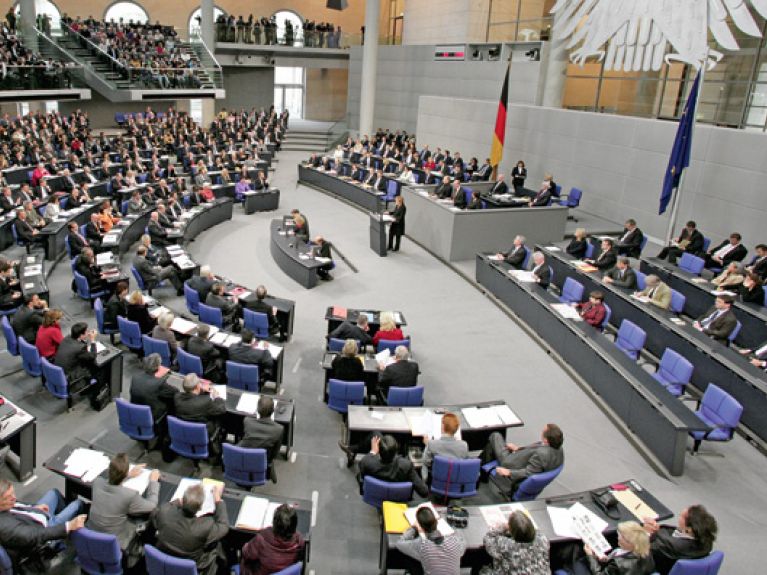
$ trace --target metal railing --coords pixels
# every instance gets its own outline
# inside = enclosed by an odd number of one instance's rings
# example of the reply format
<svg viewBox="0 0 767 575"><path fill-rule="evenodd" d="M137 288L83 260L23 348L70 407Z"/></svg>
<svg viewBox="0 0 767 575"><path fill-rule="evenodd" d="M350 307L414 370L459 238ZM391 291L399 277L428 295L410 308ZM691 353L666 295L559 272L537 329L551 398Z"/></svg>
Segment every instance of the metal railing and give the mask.
<svg viewBox="0 0 767 575"><path fill-rule="evenodd" d="M22 66L6 65L0 80L0 89L7 90L21 89L25 90L44 89L69 89L75 85L82 86L86 85L83 66L77 63L73 56L58 46L54 40L36 28L27 31L36 34L38 45L38 50L43 57L48 57L61 62L63 66L55 66L49 69L46 65L28 65Z"/></svg>
<svg viewBox="0 0 767 575"><path fill-rule="evenodd" d="M220 64L199 33L194 33L190 35L189 44L191 48L197 56L216 88L223 89L223 72Z"/></svg>

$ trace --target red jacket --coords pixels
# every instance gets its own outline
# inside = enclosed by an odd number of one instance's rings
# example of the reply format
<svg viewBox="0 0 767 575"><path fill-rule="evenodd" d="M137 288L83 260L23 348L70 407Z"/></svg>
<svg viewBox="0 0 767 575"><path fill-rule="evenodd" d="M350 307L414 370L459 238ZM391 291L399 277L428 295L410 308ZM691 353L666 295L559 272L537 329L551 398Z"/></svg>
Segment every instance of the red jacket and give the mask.
<svg viewBox="0 0 767 575"><path fill-rule="evenodd" d="M405 339L403 333L400 328L395 328L394 330L388 331L379 330L373 337L373 343L376 347L381 340L401 340Z"/></svg>
<svg viewBox="0 0 767 575"><path fill-rule="evenodd" d="M301 560L304 547L304 540L301 534L295 533L290 540L284 540L276 536L270 526L260 532L244 546L242 550L241 575L270 575L286 568Z"/></svg>
<svg viewBox="0 0 767 575"><path fill-rule="evenodd" d="M54 325L52 326L41 326L37 333L35 344L41 356L51 360L55 355L59 345L63 339L63 335L59 325Z"/></svg>
<svg viewBox="0 0 767 575"><path fill-rule="evenodd" d="M605 318L606 314L606 309L603 303L593 304L591 302L587 302L581 305L581 316L586 322L595 327L601 328L601 325Z"/></svg>

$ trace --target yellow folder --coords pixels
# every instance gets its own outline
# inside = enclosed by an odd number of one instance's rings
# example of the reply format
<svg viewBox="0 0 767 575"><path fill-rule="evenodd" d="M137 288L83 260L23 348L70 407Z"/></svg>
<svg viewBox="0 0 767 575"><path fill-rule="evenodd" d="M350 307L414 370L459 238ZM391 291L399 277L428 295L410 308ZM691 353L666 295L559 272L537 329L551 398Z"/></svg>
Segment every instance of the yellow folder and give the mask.
<svg viewBox="0 0 767 575"><path fill-rule="evenodd" d="M403 503L398 503L387 501L383 501L384 528L387 533L404 533L410 526L410 524L406 518L404 513L407 508L407 505Z"/></svg>

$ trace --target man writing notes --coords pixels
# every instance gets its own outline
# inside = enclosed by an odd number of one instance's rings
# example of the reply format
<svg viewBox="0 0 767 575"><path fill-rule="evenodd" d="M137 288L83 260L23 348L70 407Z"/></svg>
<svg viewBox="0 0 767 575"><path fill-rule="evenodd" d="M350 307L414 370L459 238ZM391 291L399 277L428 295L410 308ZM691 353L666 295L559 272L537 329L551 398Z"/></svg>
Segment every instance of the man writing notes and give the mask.
<svg viewBox="0 0 767 575"><path fill-rule="evenodd" d="M525 446L519 446L513 443L506 443L500 433L495 432L490 435L489 440L481 456L483 464L495 460L499 463L496 471L497 475L509 477L514 487L531 475L552 470L564 464L563 441L563 434L561 430L556 424L547 423L542 432L541 441Z"/></svg>
<svg viewBox="0 0 767 575"><path fill-rule="evenodd" d="M672 295L671 290L657 275L651 274L646 277L646 285L645 289L637 293L637 296L649 298L650 303L662 309L669 309Z"/></svg>

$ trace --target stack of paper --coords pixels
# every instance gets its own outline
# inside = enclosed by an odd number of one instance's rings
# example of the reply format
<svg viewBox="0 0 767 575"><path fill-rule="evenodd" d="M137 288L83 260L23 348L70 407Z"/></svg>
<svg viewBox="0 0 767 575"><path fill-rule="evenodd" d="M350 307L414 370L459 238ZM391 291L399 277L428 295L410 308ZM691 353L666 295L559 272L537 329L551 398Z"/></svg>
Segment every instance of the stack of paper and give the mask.
<svg viewBox="0 0 767 575"><path fill-rule="evenodd" d="M40 275L42 272L42 264L34 264L36 265L31 265L24 268L24 276L31 276Z"/></svg>
<svg viewBox="0 0 767 575"><path fill-rule="evenodd" d="M162 314L170 311L169 309L163 306L161 306L153 309L149 312L151 317L157 319Z"/></svg>
<svg viewBox="0 0 767 575"><path fill-rule="evenodd" d="M437 519L438 517L438 523L437 527L439 532L444 536L450 535L455 532L449 525L444 518L440 517L440 516L433 504L430 502L418 506L408 508L405 512L405 516L410 524L410 525L415 526L417 522L416 519L417 510L423 507L430 508Z"/></svg>
<svg viewBox="0 0 767 575"><path fill-rule="evenodd" d="M240 398L237 405L236 410L242 412L251 414L255 414L257 410L258 402L260 396L257 394L247 393L243 393Z"/></svg>
<svg viewBox="0 0 767 575"><path fill-rule="evenodd" d="M345 319L347 318L348 311L347 308L339 306L334 306L332 309L332 316Z"/></svg>
<svg viewBox="0 0 767 575"><path fill-rule="evenodd" d="M228 334L226 340L223 345L228 348L233 345L237 343L241 342L242 339L241 336L233 334Z"/></svg>
<svg viewBox="0 0 767 575"><path fill-rule="evenodd" d="M171 501L182 499L185 492L190 486L196 485L201 483L205 492L205 499L201 508L196 515L198 517L208 514L212 514L215 510L215 500L213 494L213 488L224 483L207 478L201 480L186 478L182 478L180 481L176 490L171 498Z"/></svg>
<svg viewBox="0 0 767 575"><path fill-rule="evenodd" d="M400 312L395 312L393 313L395 321L398 325L401 324L402 324L403 320L401 315Z"/></svg>
<svg viewBox="0 0 767 575"><path fill-rule="evenodd" d="M263 349L268 349L273 359L277 360L283 348L280 346L264 341L263 341L258 345Z"/></svg>
<svg viewBox="0 0 767 575"><path fill-rule="evenodd" d="M532 271L530 271L511 269L513 270L508 270L508 273L519 282L524 283L535 283L538 281Z"/></svg>
<svg viewBox="0 0 767 575"><path fill-rule="evenodd" d="M635 293L631 295L632 298L637 300L643 303L649 303L652 299L647 296L641 295L639 295Z"/></svg>
<svg viewBox="0 0 767 575"><path fill-rule="evenodd" d="M71 476L80 478L87 483L91 482L109 467L110 460L103 452L82 448L77 448L70 454L65 463L64 473Z"/></svg>
<svg viewBox="0 0 767 575"><path fill-rule="evenodd" d="M573 307L568 304L559 303L557 304L551 304L552 309L553 309L563 317L567 319L572 319L577 321L581 321L582 319L576 308Z"/></svg>
<svg viewBox="0 0 767 575"><path fill-rule="evenodd" d="M612 548L601 533L608 527L608 523L600 518L580 503L576 502L569 508L546 507L551 520L554 532L559 536L583 540L584 544L588 545L599 555L606 555Z"/></svg>
<svg viewBox="0 0 767 575"><path fill-rule="evenodd" d="M113 263L114 259L113 254L110 250L110 252L104 252L97 254L96 259L96 265L99 266L107 265Z"/></svg>
<svg viewBox="0 0 767 575"><path fill-rule="evenodd" d="M227 338L227 333L219 331L208 338L210 341L216 345L223 345Z"/></svg>
<svg viewBox="0 0 767 575"><path fill-rule="evenodd" d="M428 409L421 411L406 411L406 416L411 429L411 432L414 437L421 437L426 436L432 439L438 439L442 437L441 424L442 414L437 414ZM454 437L459 440L461 439L461 431L459 428Z"/></svg>
<svg viewBox="0 0 767 575"><path fill-rule="evenodd" d="M225 384L220 384L218 385L213 385L212 387L216 392L218 396L219 397L224 400L226 400L227 396L227 385Z"/></svg>
<svg viewBox="0 0 767 575"><path fill-rule="evenodd" d="M122 482L122 486L136 491L139 495L143 495L143 494L149 486L152 470L143 468L139 475L127 479ZM131 464L130 469L132 472L136 466Z"/></svg>
<svg viewBox="0 0 767 575"><path fill-rule="evenodd" d="M522 423L507 404L482 407L472 407L462 408L462 413L468 424L471 428L496 427L506 425L514 425Z"/></svg>
<svg viewBox="0 0 767 575"><path fill-rule="evenodd" d="M509 518L513 512L519 511L524 513L531 521L537 530L537 526L531 515L522 503L504 503L506 504L480 506L480 511L485 522L489 528L507 525Z"/></svg>
<svg viewBox="0 0 767 575"><path fill-rule="evenodd" d="M235 526L246 530L257 531L263 529L272 525L273 520L274 510L282 504L277 502L272 502L265 498L251 496L247 496L242 502Z"/></svg>
<svg viewBox="0 0 767 575"><path fill-rule="evenodd" d="M375 355L376 362L382 363L385 367L391 364L395 363L395 361L391 354L390 348L386 348Z"/></svg>
<svg viewBox="0 0 767 575"><path fill-rule="evenodd" d="M95 341L97 342L94 342L97 354L107 349L105 345L99 341Z"/></svg>
<svg viewBox="0 0 767 575"><path fill-rule="evenodd" d="M171 329L182 334L186 335L190 334L195 331L197 326L195 323L180 317L176 317L171 325Z"/></svg>
<svg viewBox="0 0 767 575"><path fill-rule="evenodd" d="M407 508L407 504L403 503L397 503L389 501L384 501L382 509L383 514L384 526L386 533L400 534L405 532L410 526L409 522L405 515Z"/></svg>

